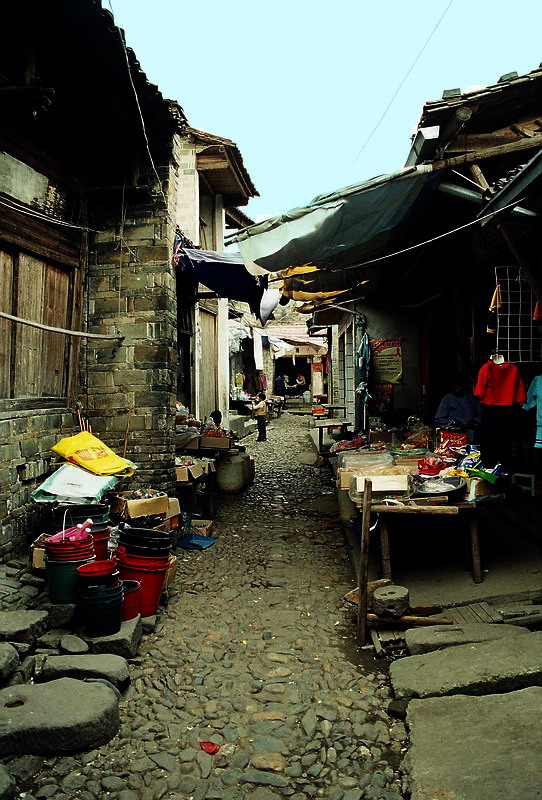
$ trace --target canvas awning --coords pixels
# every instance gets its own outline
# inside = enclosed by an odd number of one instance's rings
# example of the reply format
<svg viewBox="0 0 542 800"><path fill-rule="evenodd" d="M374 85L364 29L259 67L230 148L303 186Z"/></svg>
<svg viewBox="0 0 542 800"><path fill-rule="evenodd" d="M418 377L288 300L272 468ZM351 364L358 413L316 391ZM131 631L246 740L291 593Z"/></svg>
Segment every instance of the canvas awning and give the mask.
<svg viewBox="0 0 542 800"><path fill-rule="evenodd" d="M226 298L247 303L255 315L265 324L278 304L280 296L277 286L268 287L268 281L267 276L255 276L249 273L245 267L242 259L239 255L179 247L175 251L176 264L191 275L194 279L216 293L218 297Z"/></svg>
<svg viewBox="0 0 542 800"><path fill-rule="evenodd" d="M321 271L340 270L358 265L383 252L390 243L397 228L407 220L415 203L429 178L436 180L430 166L423 165L404 169L396 173L375 178L365 183L348 187L333 193L317 197L310 204L249 227L235 236L247 269L253 273L278 272L288 269L312 266ZM350 289L354 287L357 276L352 275L347 282ZM329 278L319 284L322 292Z"/></svg>

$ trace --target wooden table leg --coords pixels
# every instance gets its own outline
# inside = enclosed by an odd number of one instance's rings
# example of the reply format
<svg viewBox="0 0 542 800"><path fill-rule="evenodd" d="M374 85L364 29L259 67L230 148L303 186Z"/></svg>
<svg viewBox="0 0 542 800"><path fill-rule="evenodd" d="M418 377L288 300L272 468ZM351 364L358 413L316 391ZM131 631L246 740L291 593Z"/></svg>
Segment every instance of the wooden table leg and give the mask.
<svg viewBox="0 0 542 800"><path fill-rule="evenodd" d="M370 526L371 505L372 495L372 481L365 478L364 485L363 510L361 523L360 560L358 579L358 602L357 635L358 642L360 646L365 645L367 624L367 601L368 569Z"/></svg>
<svg viewBox="0 0 542 800"><path fill-rule="evenodd" d="M380 541L382 570L382 578L389 579L391 580L391 565L389 545L388 525L387 520L385 515L381 515L379 522L380 532Z"/></svg>
<svg viewBox="0 0 542 800"><path fill-rule="evenodd" d="M471 518L469 524L470 539L472 563L473 581L478 584L483 582L483 576L481 566L478 533L478 524L477 511L475 508L471 514Z"/></svg>

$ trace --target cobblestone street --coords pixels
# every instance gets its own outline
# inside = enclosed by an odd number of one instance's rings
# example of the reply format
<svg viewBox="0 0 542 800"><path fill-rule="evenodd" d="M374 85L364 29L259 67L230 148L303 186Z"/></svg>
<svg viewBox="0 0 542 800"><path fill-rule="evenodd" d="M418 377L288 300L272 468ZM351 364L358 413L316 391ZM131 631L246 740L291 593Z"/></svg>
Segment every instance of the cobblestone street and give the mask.
<svg viewBox="0 0 542 800"><path fill-rule="evenodd" d="M46 760L40 772L26 783L26 798L141 800L245 800L308 799L316 796L330 800L397 800L401 795L401 778L397 771L405 739L404 725L386 715L388 692L386 676L364 669L354 643L355 625L341 597L353 586L350 561L336 517L328 514L335 498L328 470L310 465L314 459L307 432L307 418L285 414L269 426L267 443L256 443L252 435L244 442L256 459L256 482L242 494L219 499L219 509L213 532L217 543L203 552L178 550L178 576L155 632L143 639L139 657L131 664L132 683L121 702L122 722L121 732L106 746L86 754ZM215 755L208 755L199 742L213 742L221 747Z"/></svg>

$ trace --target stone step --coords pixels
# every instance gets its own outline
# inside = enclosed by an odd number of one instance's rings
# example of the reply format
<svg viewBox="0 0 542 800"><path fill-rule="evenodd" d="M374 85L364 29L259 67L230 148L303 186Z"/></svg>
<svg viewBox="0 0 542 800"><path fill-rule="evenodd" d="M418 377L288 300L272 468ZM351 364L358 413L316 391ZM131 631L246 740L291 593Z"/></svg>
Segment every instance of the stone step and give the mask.
<svg viewBox="0 0 542 800"><path fill-rule="evenodd" d="M542 632L526 633L519 641L514 637L487 642L462 645L420 655L414 655L392 662L390 669L390 676L395 694L398 699L408 699L460 694L477 695L511 691L542 684Z"/></svg>
<svg viewBox="0 0 542 800"><path fill-rule="evenodd" d="M511 625L497 624L471 623L473 624L466 624L431 626L424 628L413 628L406 631L405 636L407 647L411 655L417 655L443 649L448 647L466 644L513 638L529 633L527 629Z"/></svg>
<svg viewBox="0 0 542 800"><path fill-rule="evenodd" d="M97 655L63 655L47 657L42 669L41 678L46 681L66 677L82 680L86 678L104 678L120 689L124 688L129 682L129 670L127 661L122 657L117 655L105 654Z"/></svg>
<svg viewBox="0 0 542 800"><path fill-rule="evenodd" d="M539 800L541 793L541 783L537 766L542 745L542 729L539 723L542 712L542 688L532 687L505 694L493 694L482 697L446 697L412 701L408 708L408 722L410 730L409 773L409 785L411 800L432 800L436 798L465 800Z"/></svg>
<svg viewBox="0 0 542 800"><path fill-rule="evenodd" d="M30 644L34 644L36 639L46 631L48 615L46 611L24 611L0 611L0 641L16 642Z"/></svg>

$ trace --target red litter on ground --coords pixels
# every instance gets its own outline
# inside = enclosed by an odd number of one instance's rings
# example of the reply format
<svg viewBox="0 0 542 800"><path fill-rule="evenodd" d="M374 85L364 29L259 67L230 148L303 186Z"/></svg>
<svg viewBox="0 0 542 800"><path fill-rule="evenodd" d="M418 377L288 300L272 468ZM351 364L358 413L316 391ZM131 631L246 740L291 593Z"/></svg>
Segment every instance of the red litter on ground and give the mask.
<svg viewBox="0 0 542 800"><path fill-rule="evenodd" d="M204 742L199 742L200 748L205 752L211 755L215 754L220 750L220 746L213 743L209 741L202 741Z"/></svg>

